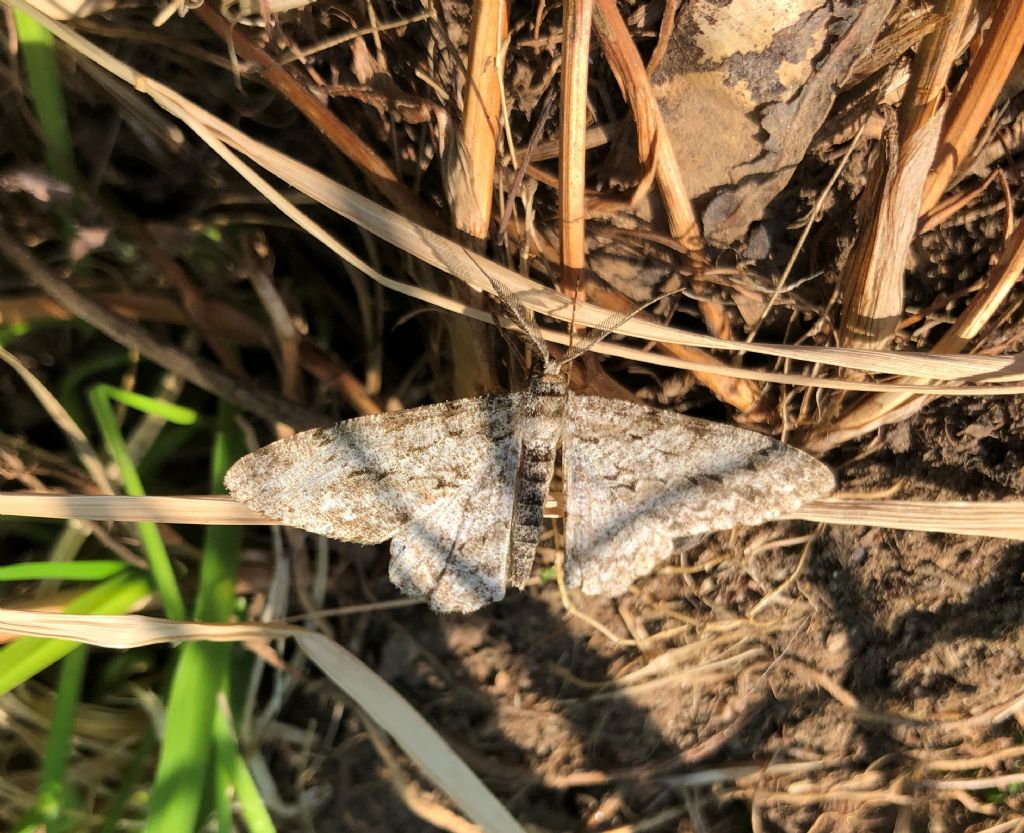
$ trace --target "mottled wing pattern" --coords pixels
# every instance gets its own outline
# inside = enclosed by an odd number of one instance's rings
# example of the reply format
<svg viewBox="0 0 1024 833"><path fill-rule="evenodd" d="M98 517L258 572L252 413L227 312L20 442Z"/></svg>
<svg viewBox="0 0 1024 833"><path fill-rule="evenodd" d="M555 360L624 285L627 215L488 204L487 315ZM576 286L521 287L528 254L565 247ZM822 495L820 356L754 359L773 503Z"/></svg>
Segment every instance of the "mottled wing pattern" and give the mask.
<svg viewBox="0 0 1024 833"><path fill-rule="evenodd" d="M432 607L442 611L475 609L504 595L518 445L513 433L514 414L521 394L475 398L349 420L328 428L311 430L277 442L244 457L230 469L224 481L233 497L255 510L293 526L341 540L373 545L393 537L390 577L405 593L428 596Z"/></svg>
<svg viewBox="0 0 1024 833"><path fill-rule="evenodd" d="M675 538L744 525L755 525L795 510L800 504L833 491L835 479L828 468L803 452L757 433L641 405L597 397L571 395L567 410L563 446L566 529L565 567L567 583L588 593L620 594L636 579L670 556Z"/></svg>
<svg viewBox="0 0 1024 833"><path fill-rule="evenodd" d="M438 612L471 612L504 597L510 569L510 543L518 444L510 432L497 438L492 447L480 450L480 463L474 472L467 474L463 487L447 499L435 504L429 512L418 513L392 540L389 573L392 583L407 595L427 597L431 608Z"/></svg>

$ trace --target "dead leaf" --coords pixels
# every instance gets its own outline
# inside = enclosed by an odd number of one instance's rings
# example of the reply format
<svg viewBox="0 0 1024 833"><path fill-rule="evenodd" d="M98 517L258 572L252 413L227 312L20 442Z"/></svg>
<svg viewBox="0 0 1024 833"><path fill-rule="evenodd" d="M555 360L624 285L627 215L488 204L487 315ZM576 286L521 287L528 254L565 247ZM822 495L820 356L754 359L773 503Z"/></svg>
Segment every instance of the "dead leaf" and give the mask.
<svg viewBox="0 0 1024 833"><path fill-rule="evenodd" d="M762 218L765 206L783 189L829 110L837 92L853 64L871 47L893 4L889 2L826 3L819 0L733 0L725 4L709 0L682 4L670 47L654 78L657 94L687 188L695 196L716 193L702 218L706 238L724 247L744 237L750 224Z"/></svg>

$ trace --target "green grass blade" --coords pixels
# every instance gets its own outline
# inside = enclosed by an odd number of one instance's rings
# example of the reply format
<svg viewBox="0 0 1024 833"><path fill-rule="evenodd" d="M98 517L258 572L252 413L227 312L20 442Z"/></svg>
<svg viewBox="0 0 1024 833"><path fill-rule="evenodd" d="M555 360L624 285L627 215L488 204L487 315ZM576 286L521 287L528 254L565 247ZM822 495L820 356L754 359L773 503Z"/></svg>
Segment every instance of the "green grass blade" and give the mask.
<svg viewBox="0 0 1024 833"><path fill-rule="evenodd" d="M58 580L63 581L103 581L124 571L129 568L124 562L116 560L91 560L85 561L57 563L53 562L31 562L4 566L0 566L0 581Z"/></svg>
<svg viewBox="0 0 1024 833"><path fill-rule="evenodd" d="M242 546L243 526L208 528L207 541L211 551L204 553L204 570L211 564L209 581L203 583L197 602L197 618L204 618L199 610L206 609L220 621L233 618L235 603L234 586L236 582ZM227 771L249 833L276 833L273 821L247 766L237 746L237 737L224 712L219 709L214 716L214 737L217 753L218 772L224 767ZM225 494L224 477L228 469L245 451L243 440L233 421L234 409L222 403L218 415L218 428L212 456L210 494ZM230 702L230 674L224 676L225 702ZM208 595L201 592L208 587Z"/></svg>
<svg viewBox="0 0 1024 833"><path fill-rule="evenodd" d="M233 833L234 829L232 806L232 790L231 772L220 755L220 746L215 742L214 768L213 772L214 790L213 798L215 807L216 833ZM232 741L230 748L238 752ZM215 725L222 722L217 720L215 715Z"/></svg>
<svg viewBox="0 0 1024 833"><path fill-rule="evenodd" d="M34 106L43 135L47 165L53 174L66 182L73 184L78 180L73 148L53 35L39 23L21 12L15 11L14 16L17 35L24 60L26 74Z"/></svg>
<svg viewBox="0 0 1024 833"><path fill-rule="evenodd" d="M232 785L237 802L248 833L276 833L276 828L243 757L238 749L235 737L223 713L218 711L215 717L215 729L214 738L218 768L224 770Z"/></svg>
<svg viewBox="0 0 1024 833"><path fill-rule="evenodd" d="M56 833L70 828L70 820L66 818L65 810L68 799L66 772L73 739L75 714L79 704L88 660L89 652L87 646L79 646L62 661L57 697L41 772L42 778L37 804L48 833Z"/></svg>
<svg viewBox="0 0 1024 833"><path fill-rule="evenodd" d="M195 618L204 621L228 621L234 617L234 590L238 572L244 527L238 526L208 526L205 531L202 564L195 608ZM223 482L227 470L245 451L239 432L233 426L230 414L234 412L221 402L211 457L210 494L227 494Z"/></svg>
<svg viewBox="0 0 1024 833"><path fill-rule="evenodd" d="M185 606L170 559L157 525L149 522L143 522L136 525L141 545L146 554L150 564L154 581L168 617L182 619L185 615Z"/></svg>
<svg viewBox="0 0 1024 833"><path fill-rule="evenodd" d="M182 647L181 659L175 672L168 698L164 738L157 766L145 829L146 833L181 833L194 830L200 825L204 794L208 790L216 799L217 777L211 767L210 737L213 731L218 693L226 688L232 648L229 644L190 643ZM235 585L240 557L242 527L211 527L205 530L202 563L194 617L204 621L225 621L233 618ZM241 440L231 422L229 410L221 404L211 458L211 492L221 492L224 473L243 450Z"/></svg>
<svg viewBox="0 0 1024 833"><path fill-rule="evenodd" d="M227 644L189 643L182 646L168 696L164 734L153 784L145 827L146 833L190 833L198 828L204 792L207 784L211 754L210 743L216 694L224 677L231 649Z"/></svg>
<svg viewBox="0 0 1024 833"><path fill-rule="evenodd" d="M24 637L0 648L0 694L5 694L67 655L78 646L77 642L33 637ZM64 612L80 614L120 614L128 612L137 601L153 591L147 576L130 569L82 593L66 607Z"/></svg>
<svg viewBox="0 0 1024 833"><path fill-rule="evenodd" d="M111 391L119 390L102 384L91 387L88 394L89 402L105 445L121 472L124 491L130 496L145 496L143 485L128 449L111 404ZM169 556L156 524L141 521L137 527L142 546L151 568L154 581L168 617L182 620L186 614L186 609ZM154 399L142 396L142 400L150 400L145 406L150 407ZM164 410L173 414L179 405Z"/></svg>
<svg viewBox="0 0 1024 833"><path fill-rule="evenodd" d="M182 405L103 383L99 383L90 389L98 391L110 401L118 402L139 412L156 416L175 425L192 425L199 421L199 415L197 411Z"/></svg>

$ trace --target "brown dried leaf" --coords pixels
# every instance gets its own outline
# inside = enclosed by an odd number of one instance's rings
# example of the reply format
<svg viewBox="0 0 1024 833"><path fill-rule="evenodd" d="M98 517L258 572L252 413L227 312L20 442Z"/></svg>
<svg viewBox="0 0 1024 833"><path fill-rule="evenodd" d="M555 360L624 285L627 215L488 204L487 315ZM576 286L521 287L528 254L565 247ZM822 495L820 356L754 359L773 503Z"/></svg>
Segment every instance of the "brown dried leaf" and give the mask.
<svg viewBox="0 0 1024 833"><path fill-rule="evenodd" d="M761 218L765 206L785 185L827 113L850 68L872 45L893 3L856 1L842 6L842 16L833 15L829 4L807 0L800 4L754 0L734 0L726 5L702 1L683 5L670 48L655 78L656 88L684 178L692 194L697 195L723 186L703 215L705 238L724 246L742 237L751 223ZM813 61L827 49L819 65Z"/></svg>

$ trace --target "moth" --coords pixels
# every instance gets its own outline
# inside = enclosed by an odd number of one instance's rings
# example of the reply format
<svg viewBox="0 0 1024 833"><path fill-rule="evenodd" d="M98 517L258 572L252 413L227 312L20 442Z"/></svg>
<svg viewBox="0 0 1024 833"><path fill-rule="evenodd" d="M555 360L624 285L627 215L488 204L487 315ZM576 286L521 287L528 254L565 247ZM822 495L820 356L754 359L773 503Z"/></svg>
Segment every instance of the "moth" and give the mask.
<svg viewBox="0 0 1024 833"><path fill-rule="evenodd" d="M671 555L678 538L772 520L834 490L832 470L801 451L758 433L640 404L571 392L563 377L564 366L594 342L554 359L520 307L503 298L543 361L526 391L477 397L353 419L283 439L241 458L227 473L225 483L233 497L258 512L293 526L344 541L375 545L391 538L389 578L404 594L421 597L437 612L470 612L504 597L507 585L522 589L530 575L543 522L543 511L559 451L563 472L566 585L590 594L619 594Z"/></svg>

